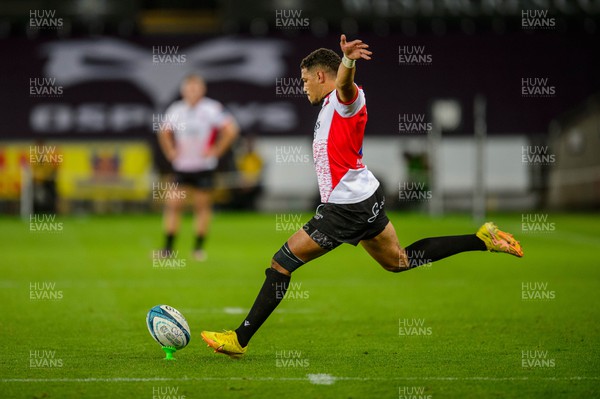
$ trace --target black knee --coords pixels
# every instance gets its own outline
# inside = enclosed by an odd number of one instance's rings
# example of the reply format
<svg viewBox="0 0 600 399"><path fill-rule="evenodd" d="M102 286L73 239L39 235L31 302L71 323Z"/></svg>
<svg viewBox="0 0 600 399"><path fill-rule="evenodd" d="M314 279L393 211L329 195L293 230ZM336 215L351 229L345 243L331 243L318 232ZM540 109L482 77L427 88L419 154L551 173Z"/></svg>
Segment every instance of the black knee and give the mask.
<svg viewBox="0 0 600 399"><path fill-rule="evenodd" d="M305 263L294 255L289 248L287 241L273 257L274 261L291 274L297 269Z"/></svg>

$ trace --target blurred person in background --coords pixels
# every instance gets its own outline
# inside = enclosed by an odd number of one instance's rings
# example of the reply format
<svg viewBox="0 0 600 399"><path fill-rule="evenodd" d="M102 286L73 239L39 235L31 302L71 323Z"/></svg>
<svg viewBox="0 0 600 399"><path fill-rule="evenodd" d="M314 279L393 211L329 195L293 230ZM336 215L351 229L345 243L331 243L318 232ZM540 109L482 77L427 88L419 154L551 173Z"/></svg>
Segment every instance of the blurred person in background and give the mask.
<svg viewBox="0 0 600 399"><path fill-rule="evenodd" d="M33 212L37 214L55 214L57 211L57 202L58 198L57 189L57 179L59 164L62 160L62 153L55 154L57 148L54 146L50 154L37 156L34 163L30 161L33 184ZM34 147L42 149L45 147L43 140L37 140Z"/></svg>
<svg viewBox="0 0 600 399"><path fill-rule="evenodd" d="M158 134L159 143L162 151L174 170L176 184L173 191L191 192L193 198L195 242L193 250L193 258L199 261L205 260L204 242L208 231L212 213L212 190L214 186L214 174L220 157L226 153L239 134L239 128L233 116L225 110L222 104L205 96L206 92L206 85L203 78L197 74L192 74L183 79L180 90L182 99L171 104L166 112L163 125ZM186 195L177 195L168 195L164 213L165 243L162 252L164 257L172 256L174 241L180 226L181 213Z"/></svg>
<svg viewBox="0 0 600 399"><path fill-rule="evenodd" d="M262 182L264 167L264 162L260 155L255 148L255 135L249 135L244 138L241 144L242 149L236 160L237 168L240 175L240 181L238 186L234 191L235 195L232 201L232 206L234 209L247 210L251 211L257 209L256 203L258 198L262 192L263 188Z"/></svg>

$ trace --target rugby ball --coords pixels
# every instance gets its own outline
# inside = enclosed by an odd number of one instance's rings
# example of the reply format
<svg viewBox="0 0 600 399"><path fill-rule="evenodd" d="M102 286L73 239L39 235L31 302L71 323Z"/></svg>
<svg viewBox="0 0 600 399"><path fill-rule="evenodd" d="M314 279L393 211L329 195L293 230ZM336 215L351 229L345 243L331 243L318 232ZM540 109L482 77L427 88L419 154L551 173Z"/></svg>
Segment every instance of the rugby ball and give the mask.
<svg viewBox="0 0 600 399"><path fill-rule="evenodd" d="M146 318L148 330L154 339L162 346L168 346L173 347L179 350L187 346L191 339L189 326L185 318L179 311L172 307L167 305L157 305L150 309Z"/></svg>

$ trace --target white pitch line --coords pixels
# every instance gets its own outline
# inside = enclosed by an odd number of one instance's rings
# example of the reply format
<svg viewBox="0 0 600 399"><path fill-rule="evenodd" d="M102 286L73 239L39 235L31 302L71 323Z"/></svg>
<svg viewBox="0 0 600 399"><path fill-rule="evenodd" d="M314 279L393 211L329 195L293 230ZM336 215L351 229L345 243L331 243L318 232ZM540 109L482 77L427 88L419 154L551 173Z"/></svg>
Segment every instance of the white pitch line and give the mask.
<svg viewBox="0 0 600 399"><path fill-rule="evenodd" d="M337 378L329 374L325 374L321 373L322 374L308 374L307 376L311 384L320 385L331 385L335 383L336 379Z"/></svg>
<svg viewBox="0 0 600 399"><path fill-rule="evenodd" d="M588 380L600 380L600 376L573 376L571 377L402 377L394 378L394 380L412 380L419 381L417 380L450 381L504 381L525 381L529 380L558 381ZM335 377L338 379L343 379L343 377Z"/></svg>
<svg viewBox="0 0 600 399"><path fill-rule="evenodd" d="M50 378L46 379L40 378L26 378L22 379L16 378L0 379L1 383L10 382L73 382L77 383L100 382L164 382L207 381L307 381L307 378L293 377L287 378L283 377L279 378L273 377L193 377L171 378L152 377L150 378L117 378Z"/></svg>
<svg viewBox="0 0 600 399"><path fill-rule="evenodd" d="M488 377L484 376L466 377L394 377L390 378L376 377L343 377L324 374L312 374L305 377L192 377L170 378L155 377L145 378L141 377L137 378L121 378L117 377L109 378L6 378L0 379L1 383L18 382L28 383L39 382L73 382L77 383L102 382L166 382L173 381L177 382L194 381L303 381L307 382L318 381L321 376L327 376L327 381L434 381L534 381L538 380L545 381L566 381L589 380L600 380L600 376L545 377Z"/></svg>

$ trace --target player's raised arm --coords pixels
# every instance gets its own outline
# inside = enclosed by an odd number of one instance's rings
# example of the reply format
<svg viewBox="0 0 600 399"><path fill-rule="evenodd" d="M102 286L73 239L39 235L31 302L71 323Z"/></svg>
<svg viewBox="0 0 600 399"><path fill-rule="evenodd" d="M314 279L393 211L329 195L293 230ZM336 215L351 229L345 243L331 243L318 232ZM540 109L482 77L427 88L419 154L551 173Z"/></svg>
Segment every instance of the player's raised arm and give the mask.
<svg viewBox="0 0 600 399"><path fill-rule="evenodd" d="M350 102L355 98L357 89L354 84L355 62L360 59L370 60L372 52L367 50L369 46L360 40L356 40L349 42L346 41L346 37L343 33L340 38L340 46L343 53L342 63L339 65L336 81L336 88L339 99L343 102Z"/></svg>

